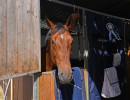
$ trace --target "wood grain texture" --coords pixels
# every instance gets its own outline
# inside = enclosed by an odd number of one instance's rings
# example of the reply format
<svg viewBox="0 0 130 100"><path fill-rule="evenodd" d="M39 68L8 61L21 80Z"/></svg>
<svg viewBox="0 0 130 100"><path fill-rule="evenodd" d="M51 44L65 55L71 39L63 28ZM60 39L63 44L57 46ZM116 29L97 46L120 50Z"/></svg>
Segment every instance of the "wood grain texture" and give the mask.
<svg viewBox="0 0 130 100"><path fill-rule="evenodd" d="M32 93L33 89L33 77L31 76L23 76L25 77L20 77L12 79L11 78L12 82L10 80L9 88L8 86L7 94L5 100L33 100L33 91ZM7 79L8 80L0 81L0 100L3 100L3 97L6 90L7 85L9 80Z"/></svg>
<svg viewBox="0 0 130 100"><path fill-rule="evenodd" d="M6 71L6 66L7 62L6 64L7 56L6 49L7 49L6 45L7 43L6 38L7 32L7 28L6 30L7 26L6 28L7 24L7 1L5 0L0 0L0 70L1 68L0 72L0 76L3 77Z"/></svg>
<svg viewBox="0 0 130 100"><path fill-rule="evenodd" d="M27 74L40 71L40 47L40 33L39 14L39 0L0 0L0 68L2 69L0 72L0 78L7 78L11 76L16 76L20 74Z"/></svg>
<svg viewBox="0 0 130 100"><path fill-rule="evenodd" d="M54 80L53 73L49 74L44 74L39 77L39 90L40 88L39 92L40 91L39 93L40 97L39 95L40 100L55 100L55 96L54 87Z"/></svg>
<svg viewBox="0 0 130 100"><path fill-rule="evenodd" d="M6 64L7 62L6 71L5 75L6 73L7 75L7 71L9 75L12 75L14 70L17 68L17 37L16 32L17 34L15 24L16 22L15 17L16 19L15 15L15 11L16 11L15 7L15 3L14 0L7 0L7 37L6 35L7 39L7 45L6 43L7 47L7 60Z"/></svg>
<svg viewBox="0 0 130 100"><path fill-rule="evenodd" d="M34 100L32 99L33 95L33 91L32 93L33 89L33 78L30 76L23 76L25 77L21 77L15 78L13 80L13 100Z"/></svg>
<svg viewBox="0 0 130 100"><path fill-rule="evenodd" d="M23 89L24 89L23 86L23 77L17 77L19 78L14 78L13 81L14 81L13 88L13 96L14 98L12 99L17 100L24 100L23 97L24 99L23 94L24 94Z"/></svg>

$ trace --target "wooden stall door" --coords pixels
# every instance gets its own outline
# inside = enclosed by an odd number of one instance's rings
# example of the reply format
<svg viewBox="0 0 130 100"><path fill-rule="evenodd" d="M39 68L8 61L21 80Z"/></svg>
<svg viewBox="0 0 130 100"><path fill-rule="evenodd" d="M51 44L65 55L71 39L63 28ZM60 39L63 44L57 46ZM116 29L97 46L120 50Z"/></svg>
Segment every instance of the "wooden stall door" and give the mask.
<svg viewBox="0 0 130 100"><path fill-rule="evenodd" d="M22 75L37 72L41 70L40 65L40 26L39 21L40 23L39 10L40 12L39 5L39 0L0 0L0 79L3 79L20 75Z"/></svg>

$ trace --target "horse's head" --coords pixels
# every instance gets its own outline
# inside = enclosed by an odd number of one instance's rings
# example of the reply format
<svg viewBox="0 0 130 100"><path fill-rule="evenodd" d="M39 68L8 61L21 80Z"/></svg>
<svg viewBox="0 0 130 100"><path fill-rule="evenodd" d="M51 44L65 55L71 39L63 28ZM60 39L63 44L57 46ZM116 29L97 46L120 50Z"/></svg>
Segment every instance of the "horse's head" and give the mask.
<svg viewBox="0 0 130 100"><path fill-rule="evenodd" d="M69 29L75 28L73 27L76 25L74 25L76 20L73 18L79 18L79 14L75 14L68 18L68 19L65 25L60 24L54 25L48 18L47 21L48 26L51 30L51 35L48 42L47 47L47 52L51 53L50 54L50 58L49 60L51 64L49 65L56 66L57 66L58 70L58 77L60 81L60 83L65 84L70 83L72 81L73 77L71 66L70 60L71 50L71 44L73 40L73 39L69 31Z"/></svg>

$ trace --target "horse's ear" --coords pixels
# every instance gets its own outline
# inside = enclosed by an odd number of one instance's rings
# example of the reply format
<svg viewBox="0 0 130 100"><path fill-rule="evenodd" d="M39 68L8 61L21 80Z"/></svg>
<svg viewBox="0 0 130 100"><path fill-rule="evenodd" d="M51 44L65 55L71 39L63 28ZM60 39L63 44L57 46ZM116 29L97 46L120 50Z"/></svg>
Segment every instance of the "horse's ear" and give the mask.
<svg viewBox="0 0 130 100"><path fill-rule="evenodd" d="M73 30L75 28L76 22L79 18L80 16L80 14L78 13L74 13L76 14L72 14L67 20L66 24L65 24L69 29Z"/></svg>
<svg viewBox="0 0 130 100"><path fill-rule="evenodd" d="M54 29L55 27L55 25L47 18L45 19L47 24L50 29Z"/></svg>

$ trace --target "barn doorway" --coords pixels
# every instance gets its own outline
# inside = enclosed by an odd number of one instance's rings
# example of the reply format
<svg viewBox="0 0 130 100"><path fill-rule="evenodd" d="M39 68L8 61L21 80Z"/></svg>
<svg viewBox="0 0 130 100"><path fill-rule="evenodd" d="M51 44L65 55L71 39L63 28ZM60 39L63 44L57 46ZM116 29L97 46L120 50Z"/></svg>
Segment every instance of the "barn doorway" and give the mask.
<svg viewBox="0 0 130 100"><path fill-rule="evenodd" d="M82 19L82 12L81 10L74 7L68 7L54 3L53 2L45 1L41 0L40 2L41 6L40 5L41 13L41 53L42 57L41 59L42 71L45 71L45 62L46 64L45 55L45 51L46 45L45 41L47 34L49 30L46 24L45 18L47 17L50 20L55 24L61 22L59 23L65 24L65 21L66 23L68 17L72 14L75 13L79 13L80 15L80 17L77 23L76 24L76 28L70 32L74 40L73 39L72 48L72 52L70 62L71 60L71 66L74 67L79 67L83 68L84 66L83 49L84 49L83 44L84 40L83 37L83 33L82 26L83 28Z"/></svg>

